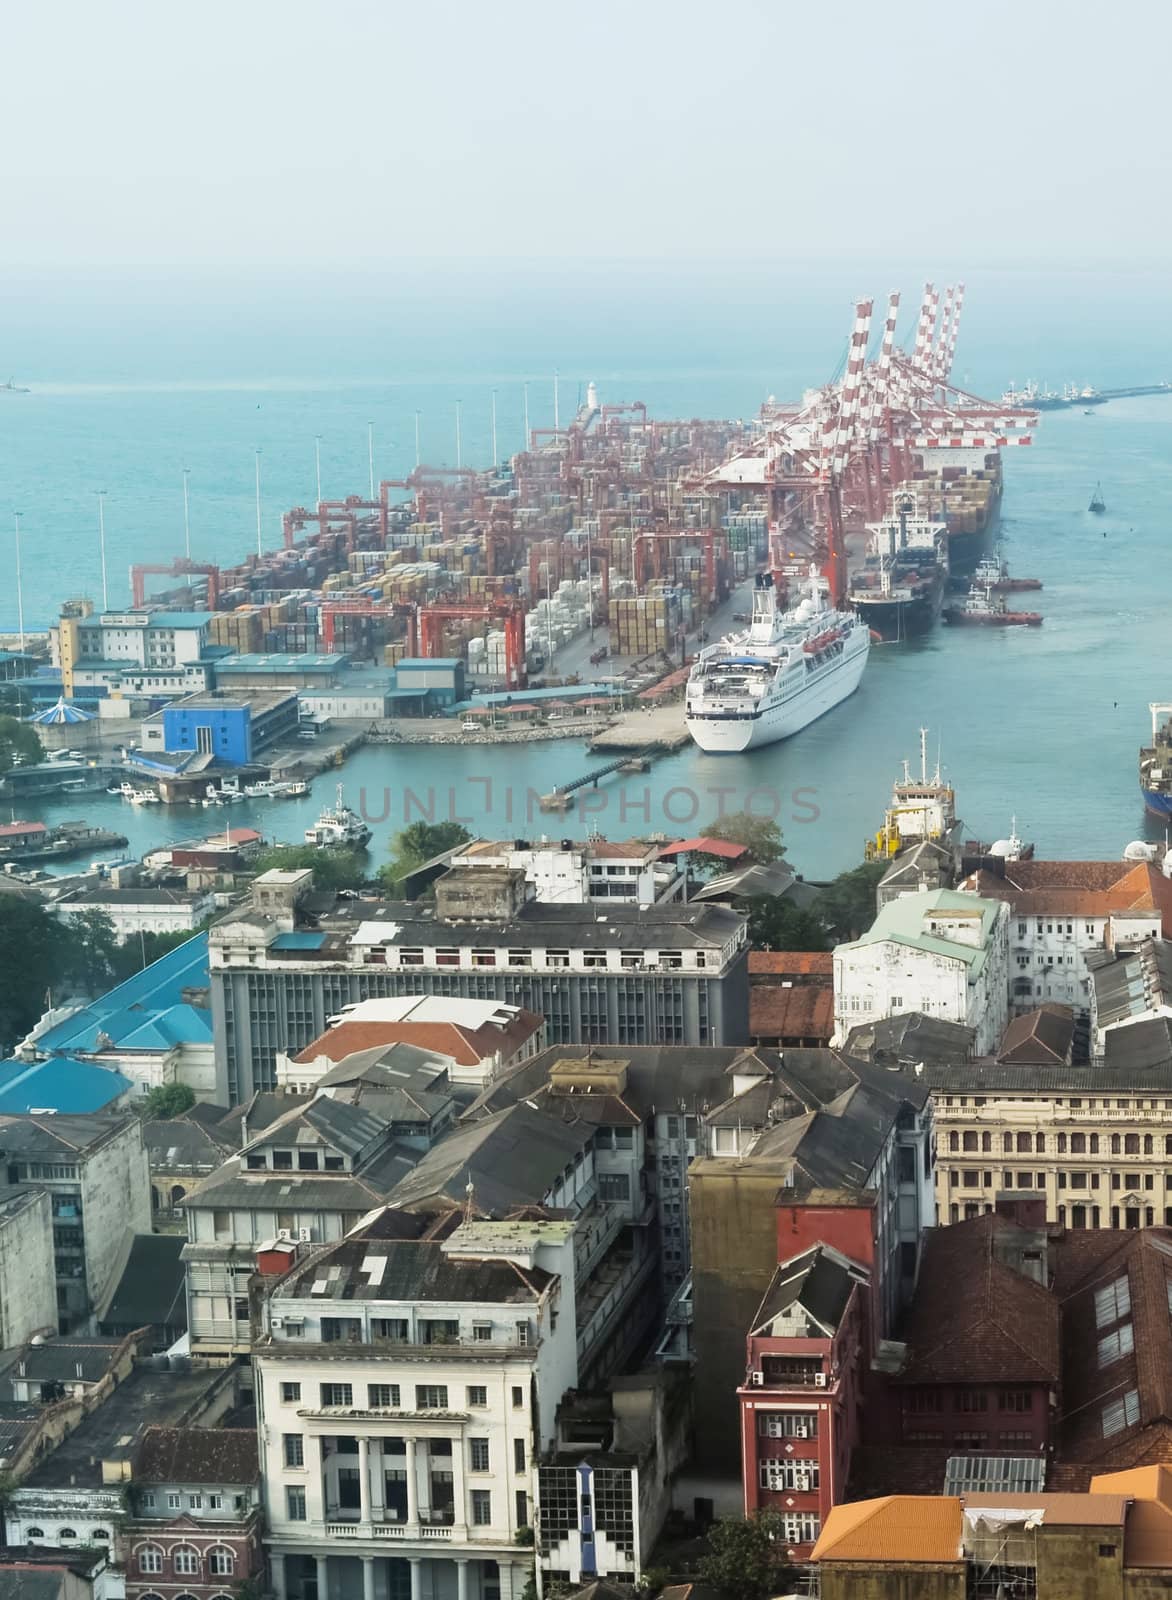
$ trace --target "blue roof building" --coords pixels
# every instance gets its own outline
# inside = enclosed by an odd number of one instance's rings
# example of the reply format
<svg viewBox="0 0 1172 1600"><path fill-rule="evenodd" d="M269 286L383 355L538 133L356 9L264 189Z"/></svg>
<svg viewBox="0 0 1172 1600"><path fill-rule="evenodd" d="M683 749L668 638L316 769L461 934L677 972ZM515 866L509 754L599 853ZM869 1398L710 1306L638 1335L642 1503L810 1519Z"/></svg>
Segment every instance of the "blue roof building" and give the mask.
<svg viewBox="0 0 1172 1600"><path fill-rule="evenodd" d="M68 1057L36 1062L13 1060L0 1062L0 1114L21 1115L38 1112L62 1114L86 1114L112 1108L135 1090L135 1084L116 1070Z"/></svg>

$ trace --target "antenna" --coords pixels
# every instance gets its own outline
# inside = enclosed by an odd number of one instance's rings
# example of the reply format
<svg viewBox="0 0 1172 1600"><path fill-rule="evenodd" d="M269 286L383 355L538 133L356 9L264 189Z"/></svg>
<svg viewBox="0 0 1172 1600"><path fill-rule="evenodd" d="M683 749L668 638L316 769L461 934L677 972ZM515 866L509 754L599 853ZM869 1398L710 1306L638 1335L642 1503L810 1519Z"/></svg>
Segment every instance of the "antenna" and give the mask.
<svg viewBox="0 0 1172 1600"><path fill-rule="evenodd" d="M368 457L369 479L369 499L373 502L375 498L374 444L374 426L373 421L368 421Z"/></svg>
<svg viewBox="0 0 1172 1600"><path fill-rule="evenodd" d="M191 557L191 550L189 516L189 488L190 468L186 466L182 469L183 487L184 516L185 556L188 561Z"/></svg>
<svg viewBox="0 0 1172 1600"><path fill-rule="evenodd" d="M103 607L104 611L108 609L108 589L106 555L106 546L104 520L104 500L107 490L97 490L99 519L100 557L102 585Z"/></svg>
<svg viewBox="0 0 1172 1600"><path fill-rule="evenodd" d="M462 466L462 435L461 418L462 400L457 400L455 406L456 436L456 463L458 469Z"/></svg>
<svg viewBox="0 0 1172 1600"><path fill-rule="evenodd" d="M255 464L255 490L257 551L258 559L262 554L262 521L260 460L262 452L261 447L256 447L254 452Z"/></svg>
<svg viewBox="0 0 1172 1600"><path fill-rule="evenodd" d="M528 384L527 382L523 384L524 435L524 448L527 452L530 447L530 422L529 413Z"/></svg>
<svg viewBox="0 0 1172 1600"><path fill-rule="evenodd" d="M420 442L420 412L417 408L414 415L415 425L415 465L417 469L420 465L421 461Z"/></svg>
<svg viewBox="0 0 1172 1600"><path fill-rule="evenodd" d="M927 769L926 765L927 757L927 739L928 729L925 727L920 727L920 737L921 769L921 784L927 785Z"/></svg>
<svg viewBox="0 0 1172 1600"><path fill-rule="evenodd" d="M491 428L492 450L492 464L495 469L499 461L498 453L497 430L497 391L495 387L491 392Z"/></svg>
<svg viewBox="0 0 1172 1600"><path fill-rule="evenodd" d="M22 580L21 523L22 513L17 510L14 514L15 533L16 581L18 618L19 644L22 654L25 649L25 637Z"/></svg>
<svg viewBox="0 0 1172 1600"><path fill-rule="evenodd" d="M314 440L315 454L316 483L317 497L316 504L320 507L322 499L321 442L321 435L316 435Z"/></svg>
<svg viewBox="0 0 1172 1600"><path fill-rule="evenodd" d="M559 428L559 374L558 369L554 369L553 389L554 409L554 425L555 433Z"/></svg>
<svg viewBox="0 0 1172 1600"><path fill-rule="evenodd" d="M465 1202L463 1211L464 1221L469 1222L473 1221L475 1188L469 1169L465 1190Z"/></svg>

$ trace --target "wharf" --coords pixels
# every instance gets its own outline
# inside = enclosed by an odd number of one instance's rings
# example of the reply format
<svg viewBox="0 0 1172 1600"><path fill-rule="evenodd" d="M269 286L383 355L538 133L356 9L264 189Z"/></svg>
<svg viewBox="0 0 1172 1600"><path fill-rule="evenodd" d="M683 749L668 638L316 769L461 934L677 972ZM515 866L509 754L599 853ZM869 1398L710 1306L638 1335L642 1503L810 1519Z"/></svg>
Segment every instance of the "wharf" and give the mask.
<svg viewBox="0 0 1172 1600"><path fill-rule="evenodd" d="M127 836L111 830L91 826L82 822L66 822L48 830L40 844L30 848L0 849L0 860L7 862L33 862L84 854L101 849L126 847L129 842Z"/></svg>
<svg viewBox="0 0 1172 1600"><path fill-rule="evenodd" d="M563 784L540 798L542 811L564 812L573 808L575 793L587 787L596 788L600 780L614 773L646 771L656 757L676 752L687 744L690 738L684 720L683 703L675 702L669 705L645 705L624 715L610 727L599 732L591 742L589 752L599 754L615 752L614 758L602 766L590 770Z"/></svg>

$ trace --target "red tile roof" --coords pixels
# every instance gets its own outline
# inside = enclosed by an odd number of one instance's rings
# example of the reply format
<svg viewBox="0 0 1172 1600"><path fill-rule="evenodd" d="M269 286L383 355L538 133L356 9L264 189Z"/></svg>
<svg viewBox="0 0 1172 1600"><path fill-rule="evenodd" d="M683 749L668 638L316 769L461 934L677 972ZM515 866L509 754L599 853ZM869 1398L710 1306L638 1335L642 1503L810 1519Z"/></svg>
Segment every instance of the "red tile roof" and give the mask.
<svg viewBox="0 0 1172 1600"><path fill-rule="evenodd" d="M1051 862L1031 860L1006 862L1004 874L981 869L967 877L963 886L981 896L1009 902L1018 915L1105 917L1117 912L1160 912L1164 935L1172 935L1172 883L1151 863L1076 861Z"/></svg>
<svg viewBox="0 0 1172 1600"><path fill-rule="evenodd" d="M997 1054L997 1061L1002 1064L1051 1066L1068 1064L1074 1028L1073 1012L1069 1006L1048 1003L1011 1021L1003 1034Z"/></svg>
<svg viewBox="0 0 1172 1600"><path fill-rule="evenodd" d="M806 975L824 976L829 982L833 978L833 952L769 951L749 951L749 976L772 974L783 976Z"/></svg>
<svg viewBox="0 0 1172 1600"><path fill-rule="evenodd" d="M828 1042L834 1033L834 996L832 988L813 984L788 985L751 983L749 1003L749 1036L754 1041L797 1039L813 1039Z"/></svg>
<svg viewBox="0 0 1172 1600"><path fill-rule="evenodd" d="M397 1043L406 1043L450 1056L460 1065L475 1066L499 1052L506 1063L543 1025L544 1018L522 1009L504 1028L489 1024L473 1029L450 1023L374 1021L344 1021L329 1029L292 1059L299 1063L311 1062L323 1055L336 1063L356 1052Z"/></svg>
<svg viewBox="0 0 1172 1600"><path fill-rule="evenodd" d="M7 824L0 824L0 838L9 838L24 837L44 834L47 830L44 822L28 822L14 821Z"/></svg>
<svg viewBox="0 0 1172 1600"><path fill-rule="evenodd" d="M688 852L699 852L730 860L738 860L748 854L747 848L742 845L716 838L702 837L695 837L665 847L659 851L660 857L668 857Z"/></svg>

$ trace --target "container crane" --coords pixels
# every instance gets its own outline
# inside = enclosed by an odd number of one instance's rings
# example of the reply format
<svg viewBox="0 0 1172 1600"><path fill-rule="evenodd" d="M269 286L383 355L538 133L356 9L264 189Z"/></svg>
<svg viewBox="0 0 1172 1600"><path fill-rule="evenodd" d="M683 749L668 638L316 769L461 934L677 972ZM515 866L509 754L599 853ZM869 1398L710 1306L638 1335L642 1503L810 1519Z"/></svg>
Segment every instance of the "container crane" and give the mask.
<svg viewBox="0 0 1172 1600"><path fill-rule="evenodd" d="M481 604L435 603L419 607L419 653L424 658L437 658L443 652L443 627L446 622L472 619L502 622L505 639L506 687L510 689L523 689L526 683L524 622L526 610L518 599L502 599Z"/></svg>
<svg viewBox="0 0 1172 1600"><path fill-rule="evenodd" d="M217 610L220 593L220 568L214 564L196 562L186 558L176 558L171 564L138 563L131 566L130 575L133 609L141 609L145 604L145 580L148 575L176 577L195 575L205 576L207 580L207 603L210 610Z"/></svg>

